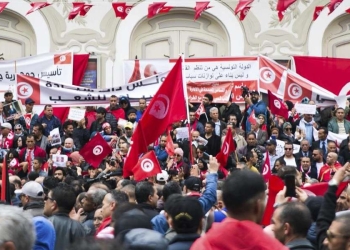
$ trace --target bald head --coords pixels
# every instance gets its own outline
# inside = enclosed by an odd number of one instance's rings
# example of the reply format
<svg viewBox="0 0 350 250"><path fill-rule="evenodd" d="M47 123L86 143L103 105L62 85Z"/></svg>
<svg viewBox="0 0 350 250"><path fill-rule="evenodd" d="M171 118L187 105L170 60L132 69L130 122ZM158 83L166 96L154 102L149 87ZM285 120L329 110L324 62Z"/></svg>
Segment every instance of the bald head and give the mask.
<svg viewBox="0 0 350 250"><path fill-rule="evenodd" d="M64 147L67 148L73 148L74 147L74 143L72 138L66 138L64 143Z"/></svg>
<svg viewBox="0 0 350 250"><path fill-rule="evenodd" d="M333 152L329 152L326 159L328 165L332 165L337 161L338 157L338 156L337 154Z"/></svg>

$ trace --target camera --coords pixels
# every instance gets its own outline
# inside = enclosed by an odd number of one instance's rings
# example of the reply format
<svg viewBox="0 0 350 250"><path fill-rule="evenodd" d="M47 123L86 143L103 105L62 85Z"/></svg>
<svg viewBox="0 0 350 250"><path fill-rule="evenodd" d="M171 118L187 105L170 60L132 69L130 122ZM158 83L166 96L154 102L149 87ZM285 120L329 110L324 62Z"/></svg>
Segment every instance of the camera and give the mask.
<svg viewBox="0 0 350 250"><path fill-rule="evenodd" d="M244 98L246 98L250 93L249 88L246 86L241 86L242 92L241 96Z"/></svg>

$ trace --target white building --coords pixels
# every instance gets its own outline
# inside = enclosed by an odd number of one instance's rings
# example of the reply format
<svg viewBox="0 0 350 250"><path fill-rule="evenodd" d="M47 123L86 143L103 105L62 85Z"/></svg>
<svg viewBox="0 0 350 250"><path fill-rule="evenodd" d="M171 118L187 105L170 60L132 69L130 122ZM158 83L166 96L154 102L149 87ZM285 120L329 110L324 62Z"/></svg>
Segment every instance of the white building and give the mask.
<svg viewBox="0 0 350 250"><path fill-rule="evenodd" d="M204 12L198 20L194 22L194 12L195 0L175 0L167 2L167 6L175 7L168 13L160 14L151 19L147 19L148 6L154 0L136 1L127 1L128 5L135 5L125 20L116 17L111 1L91 0L90 4L94 5L85 17L78 17L72 21L68 21L68 14L72 7L71 1L55 0L52 5L28 15L25 14L31 7L28 1L20 0L9 0L7 7L0 15L0 57L10 60L32 55L70 49L77 53L90 53L92 57L98 59L98 78L100 88L121 85L123 70L122 66L123 60L136 58L140 59L163 58L167 57L176 58L181 53L185 53L185 57L215 57L265 54L275 59L288 60L290 55L300 55L342 57L350 58L350 14L346 14L345 10L350 8L350 0L345 0L332 14L328 15L329 9L325 8L316 21L312 21L315 6L325 6L330 0L298 0L286 11L284 19L279 23L277 16L276 8L277 0L255 0L249 13L242 23L233 12L239 0L219 1L210 1L211 8Z"/></svg>

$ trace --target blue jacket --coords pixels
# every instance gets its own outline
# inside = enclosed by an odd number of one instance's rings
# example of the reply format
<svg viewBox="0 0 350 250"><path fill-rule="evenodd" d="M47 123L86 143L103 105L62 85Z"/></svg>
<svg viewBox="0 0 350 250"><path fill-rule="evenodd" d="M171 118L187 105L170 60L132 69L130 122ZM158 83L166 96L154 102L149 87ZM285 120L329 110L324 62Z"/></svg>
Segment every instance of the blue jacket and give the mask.
<svg viewBox="0 0 350 250"><path fill-rule="evenodd" d="M140 110L137 110L136 113L136 120L138 123L141 118L144 112L145 111L141 112Z"/></svg>
<svg viewBox="0 0 350 250"><path fill-rule="evenodd" d="M204 214L206 214L211 208L211 207L215 205L217 197L216 198L216 193L218 176L215 172L215 174L208 174L206 178L206 188L204 192L201 197L200 196L198 200L201 204L203 209ZM163 234L165 234L169 228L169 226L165 217L163 214L158 214L160 215L155 216L151 221L153 229L154 230L159 232Z"/></svg>
<svg viewBox="0 0 350 250"><path fill-rule="evenodd" d="M249 131L251 131L251 126L248 120L248 118L253 110L255 111L255 116L258 117L258 115L262 114L266 116L264 117L268 117L266 115L267 111L267 107L265 103L261 100L257 102L257 103L250 106L247 111L246 129L247 133Z"/></svg>
<svg viewBox="0 0 350 250"><path fill-rule="evenodd" d="M48 137L50 135L50 131L51 131L56 128L59 128L61 138L63 136L63 132L61 122L57 117L53 115L49 121L45 115L41 117L39 117L38 122L39 123L43 124L44 123L47 125L45 129L44 130L44 135Z"/></svg>
<svg viewBox="0 0 350 250"><path fill-rule="evenodd" d="M167 160L168 155L165 149L162 150L160 146L158 145L159 146L155 146L154 149L156 155L158 160L164 162Z"/></svg>

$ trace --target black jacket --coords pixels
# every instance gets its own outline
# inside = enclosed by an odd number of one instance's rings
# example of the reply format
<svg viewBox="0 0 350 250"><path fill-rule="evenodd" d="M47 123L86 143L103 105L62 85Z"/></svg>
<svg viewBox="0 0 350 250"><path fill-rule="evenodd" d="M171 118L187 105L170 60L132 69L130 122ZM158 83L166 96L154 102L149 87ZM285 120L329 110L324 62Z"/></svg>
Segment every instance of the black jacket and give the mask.
<svg viewBox="0 0 350 250"><path fill-rule="evenodd" d="M168 250L189 250L194 242L195 241L199 238L200 238L200 235L196 234L176 234L176 235L169 243L169 245Z"/></svg>
<svg viewBox="0 0 350 250"><path fill-rule="evenodd" d="M85 232L84 228L80 222L70 219L68 214L62 213L57 213L52 216L48 218L53 224L56 234L56 238L55 249L58 250L63 249L61 250L68 248L73 242L77 241L82 238L85 237Z"/></svg>
<svg viewBox="0 0 350 250"><path fill-rule="evenodd" d="M73 130L73 138L74 144L76 148L77 152L78 151L88 142L90 138L90 134L88 130L78 127Z"/></svg>
<svg viewBox="0 0 350 250"><path fill-rule="evenodd" d="M297 239L290 242L286 244L286 248L287 247L291 250L315 250L314 246L312 245L310 241L305 238L301 238L303 239Z"/></svg>
<svg viewBox="0 0 350 250"><path fill-rule="evenodd" d="M237 119L237 127L239 127L239 125L242 119L242 113L239 106L237 104L233 103L228 107L225 107L224 111L222 113L222 117L225 122L228 122L229 120L229 115L235 115Z"/></svg>
<svg viewBox="0 0 350 250"><path fill-rule="evenodd" d="M327 231L335 217L336 202L337 198L336 194L338 187L339 186L329 186L327 191L325 195L324 196L324 200L319 212L319 214L316 223L318 231L317 236L318 249L320 250L327 249L323 244L327 234Z"/></svg>
<svg viewBox="0 0 350 250"><path fill-rule="evenodd" d="M145 203L142 203L138 204L138 205L147 216L148 216L150 221L152 220L152 218L159 214L157 210L149 204Z"/></svg>

